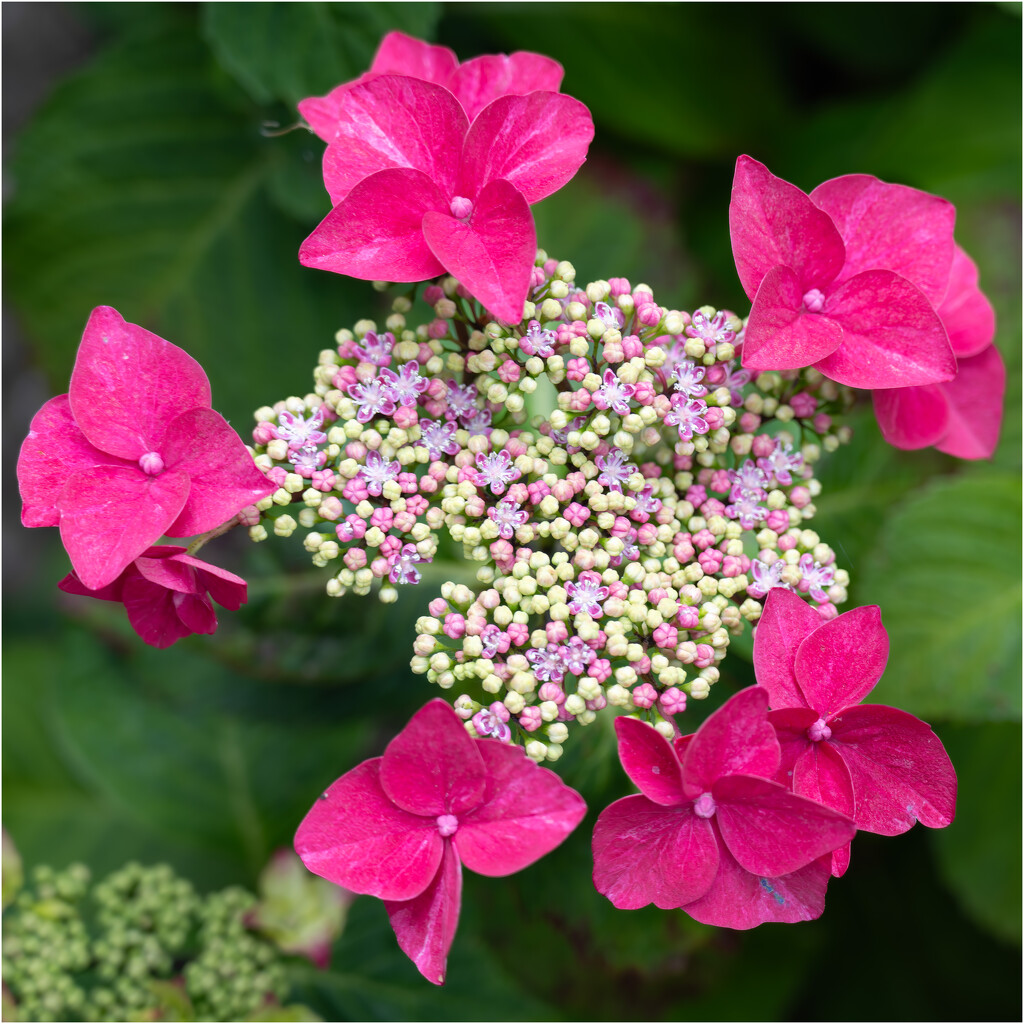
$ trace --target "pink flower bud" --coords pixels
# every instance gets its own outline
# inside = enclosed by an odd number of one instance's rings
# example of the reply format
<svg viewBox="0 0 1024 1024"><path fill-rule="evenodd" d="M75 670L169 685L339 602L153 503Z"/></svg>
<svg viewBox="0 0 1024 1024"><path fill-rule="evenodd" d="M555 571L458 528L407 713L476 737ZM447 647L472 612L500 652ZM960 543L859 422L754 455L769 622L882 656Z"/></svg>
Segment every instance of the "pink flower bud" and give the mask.
<svg viewBox="0 0 1024 1024"><path fill-rule="evenodd" d="M651 707L658 700L658 691L649 683L644 683L639 686L634 688L632 692L632 699L635 706L646 709Z"/></svg>
<svg viewBox="0 0 1024 1024"><path fill-rule="evenodd" d="M789 516L785 509L777 509L769 512L765 522L767 528L779 533L788 528L789 524Z"/></svg>

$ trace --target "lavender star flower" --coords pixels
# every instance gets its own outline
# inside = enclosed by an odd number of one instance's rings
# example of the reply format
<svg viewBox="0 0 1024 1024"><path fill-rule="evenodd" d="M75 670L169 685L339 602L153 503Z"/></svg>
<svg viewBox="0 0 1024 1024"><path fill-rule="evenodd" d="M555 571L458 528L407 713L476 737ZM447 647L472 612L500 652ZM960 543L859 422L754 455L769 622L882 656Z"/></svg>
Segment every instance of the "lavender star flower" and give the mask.
<svg viewBox="0 0 1024 1024"><path fill-rule="evenodd" d="M489 436L491 431L491 422L492 416L490 411L486 409L477 409L470 415L464 417L461 421L462 426L465 428L470 436Z"/></svg>
<svg viewBox="0 0 1024 1024"><path fill-rule="evenodd" d="M529 356L537 356L545 359L554 354L554 346L557 337L553 331L542 329L540 323L535 320L530 320L526 334L520 339L519 346L522 351Z"/></svg>
<svg viewBox="0 0 1024 1024"><path fill-rule="evenodd" d="M574 636L569 639L568 643L560 648L561 657L567 671L573 675L580 676L584 674L587 668L597 657L596 653L578 636Z"/></svg>
<svg viewBox="0 0 1024 1024"><path fill-rule="evenodd" d="M757 465L766 473L773 476L778 483L787 487L793 483L792 473L801 469L803 465L803 457L801 453L793 451L792 446L789 442L777 442L775 449L769 457L757 459Z"/></svg>
<svg viewBox="0 0 1024 1024"><path fill-rule="evenodd" d="M496 495L502 495L509 484L517 479L522 475L520 470L512 464L511 456L507 450L501 451L487 455L481 453L476 455L475 485L479 487L490 487L492 493Z"/></svg>
<svg viewBox="0 0 1024 1024"><path fill-rule="evenodd" d="M747 586L747 593L751 596L757 598L764 598L770 590L775 588L792 589L782 581L781 575L787 565L781 557L770 565L758 559L751 560L751 571L755 581Z"/></svg>
<svg viewBox="0 0 1024 1024"><path fill-rule="evenodd" d="M810 553L805 553L800 557L799 568L803 576L797 589L803 593L809 593L814 600L822 604L829 599L824 588L829 587L833 584L835 573L834 567L828 566L822 566L819 562L815 561Z"/></svg>
<svg viewBox="0 0 1024 1024"><path fill-rule="evenodd" d="M397 460L389 461L385 459L376 451L370 451L366 458L366 465L360 469L360 475L365 482L368 493L373 496L380 496L385 483L396 478L402 466Z"/></svg>
<svg viewBox="0 0 1024 1024"><path fill-rule="evenodd" d="M766 518L767 510L758 503L763 495L762 491L751 492L741 489L734 499L732 504L725 507L725 515L730 518L738 520L742 528L746 530L752 529Z"/></svg>
<svg viewBox="0 0 1024 1024"><path fill-rule="evenodd" d="M762 501L766 496L766 492L769 482L769 476L750 459L746 459L738 470L727 470L732 485L729 495L729 500L734 501L740 496L741 492L757 493Z"/></svg>
<svg viewBox="0 0 1024 1024"><path fill-rule="evenodd" d="M327 460L327 452L318 449L315 445L309 445L299 449L290 449L289 458L297 474L305 478L310 478L314 472L322 468Z"/></svg>
<svg viewBox="0 0 1024 1024"><path fill-rule="evenodd" d="M403 365L397 374L389 369L382 369L381 375L390 385L394 399L399 406L412 407L416 405L420 396L428 389L429 381L418 373L420 366L417 361L411 360Z"/></svg>
<svg viewBox="0 0 1024 1024"><path fill-rule="evenodd" d="M448 380L448 407L445 413L447 419L452 420L470 416L478 409L478 393L475 385L460 385L454 381Z"/></svg>
<svg viewBox="0 0 1024 1024"><path fill-rule="evenodd" d="M697 365L686 357L675 364L673 375L675 379L674 386L675 391L693 399L701 398L708 393L707 387L701 383L705 376L705 369Z"/></svg>
<svg viewBox="0 0 1024 1024"><path fill-rule="evenodd" d="M356 383L348 386L346 391L358 407L356 418L360 423L368 423L375 415L391 415L395 410L394 392L389 382L380 376L366 383Z"/></svg>
<svg viewBox="0 0 1024 1024"><path fill-rule="evenodd" d="M704 414L707 410L707 404L699 399L691 399L687 401L683 395L677 394L672 396L672 409L665 415L664 422L668 425L677 425L679 439L686 441L691 439L695 433L699 435L706 434L710 429Z"/></svg>
<svg viewBox="0 0 1024 1024"><path fill-rule="evenodd" d="M622 492L622 485L633 473L638 471L636 466L627 462L627 457L619 448L615 447L610 450L606 456L599 456L595 459L595 463L601 472L598 478L598 482L611 490Z"/></svg>
<svg viewBox="0 0 1024 1024"><path fill-rule="evenodd" d="M540 649L534 648L527 650L526 655L532 666L538 681L545 682L559 682L563 679L565 668L559 646L554 644L549 644L544 648Z"/></svg>
<svg viewBox="0 0 1024 1024"><path fill-rule="evenodd" d="M740 407L743 403L742 389L750 382L752 374L749 370L735 367L735 361L731 361L725 365L727 369L727 375L721 386L727 387L730 392L730 404L734 407Z"/></svg>
<svg viewBox="0 0 1024 1024"><path fill-rule="evenodd" d="M520 503L504 498L498 504L487 509L487 515L498 527L499 536L503 539L508 540L512 539L517 528L525 524L529 518L529 513L521 508Z"/></svg>
<svg viewBox="0 0 1024 1024"><path fill-rule="evenodd" d="M624 327L625 319L623 312L619 309L604 302L599 302L595 304L594 313L595 318L601 321L606 328L613 328L620 329Z"/></svg>
<svg viewBox="0 0 1024 1024"><path fill-rule="evenodd" d="M496 625L492 623L485 626L480 633L480 638L482 645L482 657L487 658L493 658L497 653L505 635L501 629Z"/></svg>
<svg viewBox="0 0 1024 1024"><path fill-rule="evenodd" d="M576 581L568 581L565 585L567 595L570 599L568 606L571 614L585 613L594 618L600 617L603 613L602 602L608 599L609 588L601 585L601 577L594 571L583 571Z"/></svg>
<svg viewBox="0 0 1024 1024"><path fill-rule="evenodd" d="M422 577L415 565L430 562L431 559L421 557L417 551L416 546L410 542L402 547L400 552L394 558L389 575L390 582L397 584L418 584Z"/></svg>
<svg viewBox="0 0 1024 1024"><path fill-rule="evenodd" d="M607 369L603 376L603 382L593 396L592 401L596 408L603 410L610 408L621 415L627 415L630 411L629 399L634 395L635 391L634 385L622 382L611 369Z"/></svg>
<svg viewBox="0 0 1024 1024"><path fill-rule="evenodd" d="M511 741L511 728L491 710L483 709L472 717L471 721L479 737L490 737L506 743Z"/></svg>
<svg viewBox="0 0 1024 1024"><path fill-rule="evenodd" d="M653 496L653 485L649 484L635 495L635 505L633 510L633 514L649 517L656 514L662 506L661 500Z"/></svg>
<svg viewBox="0 0 1024 1024"><path fill-rule="evenodd" d="M736 334L728 328L726 314L721 311L717 312L714 317L710 319L699 310L693 314L691 324L685 328L685 332L688 337L701 339L708 351L713 351L716 345L722 343L733 343Z"/></svg>
<svg viewBox="0 0 1024 1024"><path fill-rule="evenodd" d="M364 337L362 346L355 349L361 360L383 367L390 365L391 357L395 342L392 332L386 332L380 335L370 330Z"/></svg>
<svg viewBox="0 0 1024 1024"><path fill-rule="evenodd" d="M274 431L274 436L279 439L286 440L291 451L322 443L327 440L327 435L320 430L324 420L324 410L318 407L308 420L285 410L278 414L278 425Z"/></svg>
<svg viewBox="0 0 1024 1024"><path fill-rule="evenodd" d="M460 447L455 438L457 427L453 421L441 421L422 419L418 422L421 430L421 443L427 448L430 458L435 461L440 460L443 455L455 455L460 451Z"/></svg>

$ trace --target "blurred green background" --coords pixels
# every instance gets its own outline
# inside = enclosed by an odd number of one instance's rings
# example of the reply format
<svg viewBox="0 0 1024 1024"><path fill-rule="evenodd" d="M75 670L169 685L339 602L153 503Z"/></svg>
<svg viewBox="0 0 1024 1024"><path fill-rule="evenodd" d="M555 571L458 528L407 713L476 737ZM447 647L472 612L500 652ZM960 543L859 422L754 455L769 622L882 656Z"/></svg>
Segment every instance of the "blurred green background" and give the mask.
<svg viewBox="0 0 1024 1024"><path fill-rule="evenodd" d="M4 5L5 212L5 433L17 445L35 409L65 386L89 309L106 303L192 352L210 373L216 406L245 434L256 406L311 389L310 370L335 331L383 308L369 285L299 267L297 246L328 209L318 170L322 145L305 131L270 137L260 126L296 122L295 102L364 71L382 35L393 27L452 46L461 57L532 48L565 64L564 89L590 106L598 132L587 163L570 186L535 208L540 245L575 263L581 280L623 276L650 284L663 305L745 308L730 256L726 214L734 157L747 152L805 190L838 173L865 172L942 194L958 205L957 239L975 257L998 316L997 342L1009 367L1006 422L994 460L969 466L930 452L900 453L882 444L868 409L857 413L855 441L826 465L815 527L852 574L851 604L880 603L893 646L888 671L872 698L928 719L945 743L961 778L957 821L939 834L919 827L900 839L858 836L849 875L833 882L822 920L740 934L698 926L680 912L616 912L590 885L589 831L598 810L628 790L606 722L573 736L560 769L593 810L576 834L552 856L510 880L469 877L446 989L428 987L398 951L379 902L358 899L327 974L295 968L296 992L328 1020L557 1019L999 1020L1020 1016L1020 566L1021 4L591 4L443 3L160 4ZM425 585L387 609L371 599L327 600L299 545L224 538L209 556L251 579L249 607L223 619L217 639L192 638L163 653L143 647L113 608L60 597L54 586L68 568L55 531L20 529L12 457L5 460L4 822L29 865L84 860L100 874L131 858L169 861L202 888L253 881L326 783L376 752L430 693L408 670L413 621L444 576L464 571L441 563ZM753 681L748 662L735 655L709 705Z"/></svg>

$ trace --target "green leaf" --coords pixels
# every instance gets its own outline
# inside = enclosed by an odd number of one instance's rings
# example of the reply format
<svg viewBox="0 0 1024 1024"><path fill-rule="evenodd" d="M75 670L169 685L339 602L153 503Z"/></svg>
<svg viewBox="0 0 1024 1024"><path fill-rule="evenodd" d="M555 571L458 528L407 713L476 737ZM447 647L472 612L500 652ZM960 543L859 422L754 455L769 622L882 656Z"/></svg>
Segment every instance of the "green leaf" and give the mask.
<svg viewBox="0 0 1024 1024"><path fill-rule="evenodd" d="M203 5L203 34L221 63L259 104L281 99L292 105L307 97L326 93L338 84L354 79L368 69L382 37L395 28L418 38L432 38L439 13L438 3L289 3L273 2L251 5L217 2Z"/></svg>
<svg viewBox="0 0 1024 1024"><path fill-rule="evenodd" d="M1020 633L1021 601L1020 546L1021 497L1019 476L976 466L952 479L941 480L907 500L881 527L875 552L861 574L860 599L879 604L892 643L886 673L871 695L872 702L896 705L920 717L975 722L1020 719Z"/></svg>
<svg viewBox="0 0 1024 1024"><path fill-rule="evenodd" d="M1021 943L1021 812L1021 734L1018 726L1008 723L991 723L986 725L947 727L941 734L959 777L957 814L953 824L932 836L942 878L967 913L982 927L1004 940Z"/></svg>

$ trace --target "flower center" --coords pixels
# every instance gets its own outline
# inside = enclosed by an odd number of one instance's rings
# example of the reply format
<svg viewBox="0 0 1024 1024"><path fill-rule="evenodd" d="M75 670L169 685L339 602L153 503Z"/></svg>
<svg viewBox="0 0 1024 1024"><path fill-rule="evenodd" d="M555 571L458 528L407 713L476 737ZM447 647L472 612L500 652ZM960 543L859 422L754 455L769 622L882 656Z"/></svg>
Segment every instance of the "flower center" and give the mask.
<svg viewBox="0 0 1024 1024"><path fill-rule="evenodd" d="M165 466L164 461L158 452L148 452L140 457L138 464L141 470L146 474L150 476L157 476L164 470Z"/></svg>
<svg viewBox="0 0 1024 1024"><path fill-rule="evenodd" d="M826 723L824 719L820 718L810 726L807 731L808 738L813 742L817 742L830 739L832 734L831 730Z"/></svg>
<svg viewBox="0 0 1024 1024"><path fill-rule="evenodd" d="M804 295L802 300L804 308L810 313L820 313L824 307L825 301L825 296L820 290L813 288Z"/></svg>
<svg viewBox="0 0 1024 1024"><path fill-rule="evenodd" d="M705 792L698 797L694 802L694 811L697 816L706 819L712 817L715 813L717 806L710 792Z"/></svg>
<svg viewBox="0 0 1024 1024"><path fill-rule="evenodd" d="M451 200L450 208L452 216L459 220L464 221L469 218L473 210L473 203L470 199L460 196L456 196Z"/></svg>
<svg viewBox="0 0 1024 1024"><path fill-rule="evenodd" d="M458 825L458 820L456 816L449 814L444 814L437 817L436 822L439 832L442 837L447 837L452 835L457 831Z"/></svg>

